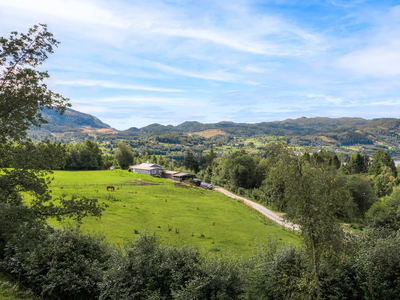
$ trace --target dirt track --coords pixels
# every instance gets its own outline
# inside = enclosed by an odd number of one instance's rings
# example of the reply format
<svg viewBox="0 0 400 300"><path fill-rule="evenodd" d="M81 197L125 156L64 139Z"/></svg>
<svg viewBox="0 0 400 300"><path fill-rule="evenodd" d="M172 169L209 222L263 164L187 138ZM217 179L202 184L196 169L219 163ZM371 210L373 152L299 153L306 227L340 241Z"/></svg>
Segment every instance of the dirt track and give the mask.
<svg viewBox="0 0 400 300"><path fill-rule="evenodd" d="M300 229L299 225L291 223L285 220L273 212L268 209L257 203L242 197L236 195L222 188L214 186L213 190L220 192L232 198L242 200L247 205L253 208L273 221L283 226L292 230L299 231L300 231Z"/></svg>

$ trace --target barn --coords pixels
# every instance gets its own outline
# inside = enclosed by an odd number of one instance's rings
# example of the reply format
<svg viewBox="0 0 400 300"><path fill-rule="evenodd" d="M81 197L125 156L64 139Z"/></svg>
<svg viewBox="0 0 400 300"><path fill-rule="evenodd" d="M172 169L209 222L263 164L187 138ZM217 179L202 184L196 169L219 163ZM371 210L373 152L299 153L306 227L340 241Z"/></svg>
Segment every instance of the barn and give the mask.
<svg viewBox="0 0 400 300"><path fill-rule="evenodd" d="M146 163L142 163L142 164L130 166L128 167L135 173L149 175L154 176L161 175L163 170L164 169L160 166L156 164Z"/></svg>

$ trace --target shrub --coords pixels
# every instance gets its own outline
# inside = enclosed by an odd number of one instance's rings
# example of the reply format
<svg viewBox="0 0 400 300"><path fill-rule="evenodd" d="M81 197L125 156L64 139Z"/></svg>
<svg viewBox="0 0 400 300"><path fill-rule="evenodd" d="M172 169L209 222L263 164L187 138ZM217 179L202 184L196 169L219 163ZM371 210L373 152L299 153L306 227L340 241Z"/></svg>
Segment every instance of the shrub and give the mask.
<svg viewBox="0 0 400 300"><path fill-rule="evenodd" d="M110 267L106 273L105 278L101 285L101 292L100 299L172 299L173 292L180 289L190 279L198 272L198 264L200 261L200 252L196 249L186 247L178 248L175 246L160 246L155 236L144 235L139 237L134 243L130 242L125 246L123 255L119 254L114 255L110 263Z"/></svg>
<svg viewBox="0 0 400 300"><path fill-rule="evenodd" d="M5 258L1 265L3 270L18 275L22 283L45 298L54 299L98 299L99 295L98 285L102 279L106 263L110 256L110 250L101 237L82 233L74 229L53 229L45 225L27 226L23 225L10 239L6 248Z"/></svg>

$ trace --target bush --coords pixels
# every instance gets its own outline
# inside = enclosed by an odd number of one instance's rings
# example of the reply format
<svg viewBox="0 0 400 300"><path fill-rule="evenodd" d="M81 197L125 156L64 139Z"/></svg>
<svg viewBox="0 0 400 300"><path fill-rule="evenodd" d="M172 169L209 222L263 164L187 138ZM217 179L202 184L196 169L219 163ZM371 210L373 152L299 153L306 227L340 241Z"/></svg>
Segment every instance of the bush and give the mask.
<svg viewBox="0 0 400 300"><path fill-rule="evenodd" d="M5 247L8 241L19 228L19 225L27 224L31 224L32 227L34 223L40 223L40 221L37 221L35 216L29 208L23 205L15 205L7 203L0 203L0 260L4 257L5 251Z"/></svg>
<svg viewBox="0 0 400 300"><path fill-rule="evenodd" d="M175 246L160 246L155 236L143 235L138 238L134 243L130 242L125 246L123 255L119 254L114 255L109 264L110 267L101 286L101 299L173 299L172 294L179 289L198 272L198 265L200 261L200 252L196 249L186 247L178 248Z"/></svg>
<svg viewBox="0 0 400 300"><path fill-rule="evenodd" d="M292 246L286 246L276 240L270 238L268 247L264 246L257 248L252 260L251 273L248 277L250 278L248 284L246 284L247 295L246 299L302 299L300 298L308 299L304 296L307 292L306 281L307 277L303 277L308 271L305 252Z"/></svg>
<svg viewBox="0 0 400 300"><path fill-rule="evenodd" d="M23 225L13 236L9 241L6 248L5 258L0 267L5 271L15 274L20 278L21 283L46 298L51 299L99 299L99 289L98 285L102 280L106 263L110 256L110 250L101 237L82 233L74 229L53 229L45 225L27 226Z"/></svg>
<svg viewBox="0 0 400 300"><path fill-rule="evenodd" d="M245 294L243 277L241 273L242 268L240 260L230 259L228 255L224 257L213 257L201 263L198 267L198 271L186 282L184 287L173 291L174 299L179 300L194 299L192 300L213 299L241 299Z"/></svg>

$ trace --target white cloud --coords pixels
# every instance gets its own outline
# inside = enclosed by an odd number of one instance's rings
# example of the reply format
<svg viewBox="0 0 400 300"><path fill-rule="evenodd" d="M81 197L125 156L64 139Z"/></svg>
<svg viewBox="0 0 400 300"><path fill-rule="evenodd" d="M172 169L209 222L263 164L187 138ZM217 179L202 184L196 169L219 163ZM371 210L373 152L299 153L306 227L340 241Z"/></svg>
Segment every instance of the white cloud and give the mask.
<svg viewBox="0 0 400 300"><path fill-rule="evenodd" d="M114 97L101 98L95 101L98 102L111 103L116 102L129 103L129 102L133 103L142 104L154 103L168 105L192 106L198 107L207 106L207 103L192 99L186 98L177 98L165 97L143 96L116 96Z"/></svg>
<svg viewBox="0 0 400 300"><path fill-rule="evenodd" d="M372 102L366 105L375 106L399 106L400 104L400 100L388 100L386 101L378 101Z"/></svg>
<svg viewBox="0 0 400 300"><path fill-rule="evenodd" d="M38 14L41 15L48 15L59 21L62 20L68 20L72 22L87 23L97 24L119 28L127 28L131 25L130 21L125 18L121 14L117 14L111 10L101 6L99 2L70 0L34 0L36 1L16 0L11 1L7 0L0 0L0 5L4 8L12 8L21 12L28 12L32 15Z"/></svg>
<svg viewBox="0 0 400 300"><path fill-rule="evenodd" d="M215 70L207 73L203 71L199 71L197 72L184 70L174 67L168 66L164 64L156 62L149 62L148 66L153 67L162 71L178 75L196 78L207 80L221 81L228 82L234 82L239 80L238 75L230 73L225 72L221 70Z"/></svg>
<svg viewBox="0 0 400 300"><path fill-rule="evenodd" d="M400 74L400 18L400 6L395 6L388 12L382 13L374 17L372 21L371 28L361 33L354 36L350 42L350 46L354 49L352 51L339 57L334 63L335 66L343 69L350 70L357 74L362 76L385 77L395 76Z"/></svg>
<svg viewBox="0 0 400 300"><path fill-rule="evenodd" d="M94 86L112 89L117 89L140 90L147 91L164 92L184 92L184 90L180 89L174 89L155 87L144 86L140 86L128 84L121 84L112 82L97 80L69 80L65 81L55 81L54 84L62 85L77 86Z"/></svg>

